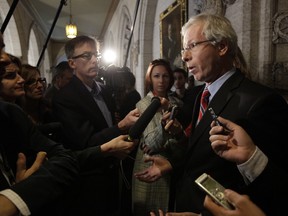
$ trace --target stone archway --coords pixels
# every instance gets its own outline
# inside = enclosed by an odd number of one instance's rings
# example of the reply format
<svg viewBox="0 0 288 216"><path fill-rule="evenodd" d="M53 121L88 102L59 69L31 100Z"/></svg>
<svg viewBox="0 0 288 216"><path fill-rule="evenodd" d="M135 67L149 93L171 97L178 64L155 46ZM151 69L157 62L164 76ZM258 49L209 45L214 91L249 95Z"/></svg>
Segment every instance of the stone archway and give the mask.
<svg viewBox="0 0 288 216"><path fill-rule="evenodd" d="M138 72L135 75L136 79L136 83L137 89L142 96L143 96L144 90L144 79L147 66L153 57L153 35L154 27L155 21L154 23L158 1L152 0L143 0L138 16L139 23L138 24L139 29L138 30L138 37L139 41L137 41L138 45L137 44L139 52L138 50L137 56L134 56L134 58L138 58L137 65L134 70ZM137 57L140 56L140 59ZM136 53L133 54L136 55Z"/></svg>

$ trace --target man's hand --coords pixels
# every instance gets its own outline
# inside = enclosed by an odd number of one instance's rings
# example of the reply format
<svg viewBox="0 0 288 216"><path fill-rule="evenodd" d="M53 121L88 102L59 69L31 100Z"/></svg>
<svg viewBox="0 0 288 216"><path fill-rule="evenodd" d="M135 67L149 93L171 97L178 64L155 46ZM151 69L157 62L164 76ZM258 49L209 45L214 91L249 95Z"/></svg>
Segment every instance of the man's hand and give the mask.
<svg viewBox="0 0 288 216"><path fill-rule="evenodd" d="M199 214L197 214L190 212L183 212L179 213L173 212L167 212L165 215L166 216L199 216ZM159 209L159 216L164 216L164 213L163 211ZM155 216L157 215L153 212L150 212L150 216Z"/></svg>
<svg viewBox="0 0 288 216"><path fill-rule="evenodd" d="M135 173L134 175L138 180L149 183L157 181L159 179L164 175L172 170L172 167L169 161L166 159L160 156L146 156L144 162L152 162L152 165L146 169L142 171Z"/></svg>
<svg viewBox="0 0 288 216"><path fill-rule="evenodd" d="M161 105L162 106L158 109L164 110L164 111L168 110L168 108L170 104L169 100L164 97L159 97Z"/></svg>
<svg viewBox="0 0 288 216"><path fill-rule="evenodd" d="M178 135L183 133L183 128L180 122L176 119L170 119L170 116L171 112L166 111L165 113L164 111L161 121L161 123L164 128L165 131L170 134L174 135Z"/></svg>
<svg viewBox="0 0 288 216"><path fill-rule="evenodd" d="M39 152L38 152L37 156L32 166L28 169L26 167L26 158L24 154L23 153L19 153L18 155L18 159L16 163L17 164L16 177L15 182L17 183L27 178L28 177L40 168L40 167L46 159L46 157L47 153L42 151L41 151Z"/></svg>
<svg viewBox="0 0 288 216"><path fill-rule="evenodd" d="M225 126L216 126L213 120L211 125L210 136L210 140L212 148L216 154L225 159L231 161L235 162L239 164L246 162L252 155L255 151L256 147L250 136L246 132L243 128L236 124L224 118L218 117L218 120ZM223 134L224 127L231 131L228 135Z"/></svg>
<svg viewBox="0 0 288 216"><path fill-rule="evenodd" d="M125 131L129 130L131 126L133 126L138 119L140 115L140 113L138 109L136 107L135 109L131 111L126 115L124 119L121 120L118 124L118 128L123 131Z"/></svg>
<svg viewBox="0 0 288 216"><path fill-rule="evenodd" d="M135 147L138 144L139 140L128 141L128 135L121 135L113 139L108 142L101 145L101 151L109 155L113 155L118 158L121 159L123 159L128 156L127 155L131 153L131 152Z"/></svg>
<svg viewBox="0 0 288 216"><path fill-rule="evenodd" d="M226 189L224 193L227 200L231 203L232 203L235 208L236 209L230 210L226 209L223 207L215 203L208 195L205 197L204 206L206 208L215 216L224 216L222 215L229 216L265 216L264 212L250 200L248 196L239 194L234 191L227 189Z"/></svg>

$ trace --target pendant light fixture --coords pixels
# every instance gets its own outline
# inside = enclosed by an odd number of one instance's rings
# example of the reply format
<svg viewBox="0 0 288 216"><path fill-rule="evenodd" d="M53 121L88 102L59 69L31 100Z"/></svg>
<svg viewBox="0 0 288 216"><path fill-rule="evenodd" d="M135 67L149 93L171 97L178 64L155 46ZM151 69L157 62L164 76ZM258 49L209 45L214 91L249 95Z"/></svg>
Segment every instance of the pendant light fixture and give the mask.
<svg viewBox="0 0 288 216"><path fill-rule="evenodd" d="M77 35L77 27L76 25L72 23L72 16L71 9L72 5L71 0L70 1L70 13L69 24L66 25L66 36L69 38L75 38Z"/></svg>

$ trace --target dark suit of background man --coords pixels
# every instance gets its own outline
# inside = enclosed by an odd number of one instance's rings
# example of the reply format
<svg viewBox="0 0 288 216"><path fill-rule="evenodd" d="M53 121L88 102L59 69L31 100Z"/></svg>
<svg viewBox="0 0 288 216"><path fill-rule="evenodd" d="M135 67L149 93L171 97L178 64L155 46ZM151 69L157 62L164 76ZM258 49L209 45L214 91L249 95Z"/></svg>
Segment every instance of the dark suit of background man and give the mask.
<svg viewBox="0 0 288 216"><path fill-rule="evenodd" d="M58 93L58 91L70 82L73 76L73 70L74 69L70 68L68 61L62 61L55 67L55 71L53 75L52 82L51 86L45 91L45 95L44 96L48 101L50 104L52 100L53 96Z"/></svg>
<svg viewBox="0 0 288 216"><path fill-rule="evenodd" d="M104 85L95 81L98 70L98 54L95 40L87 36L79 36L66 43L65 48L66 55L70 66L74 71L74 75L69 84L62 89L54 98L52 102L55 114L63 125L67 141L65 146L72 149L83 149L92 146L98 145L110 140L113 137L103 135L99 136L99 132L105 129L116 136L122 133L118 126L113 126L114 121L115 103L110 92L106 89ZM96 164L92 164L86 168L86 172L82 172L81 177L75 187L76 188L67 199L67 210L66 215L116 215L118 210L119 183L118 168L119 162L118 158L111 156Z"/></svg>
<svg viewBox="0 0 288 216"><path fill-rule="evenodd" d="M256 83L246 78L243 70L239 70L244 64L239 61L237 50L237 36L229 20L221 16L200 14L192 18L182 27L183 45L182 58L186 63L187 68L197 81L205 82L202 88L198 88L198 96L192 98L192 104L195 104L192 116L192 128L187 151L182 164L179 168L180 172L177 176L176 212L192 212L204 215L211 215L203 206L205 194L195 183L196 178L205 172L220 182L223 186L246 194L268 215L275 215L279 207L273 198L276 195L272 185L269 185L269 178L266 178L266 182L262 182L260 177L255 179L247 174L243 177L240 173L235 163L225 160L214 153L209 140L210 125L212 121L211 115L206 111L197 125L197 121L202 91L207 87L210 93L208 108L212 107L217 115L231 120L242 126L249 134L257 146L266 154L270 161L286 172L288 172L288 144L282 140L287 140L288 122L288 106L284 98L270 88ZM259 190L263 184L267 186L267 190ZM171 161L173 168L177 170L177 165Z"/></svg>

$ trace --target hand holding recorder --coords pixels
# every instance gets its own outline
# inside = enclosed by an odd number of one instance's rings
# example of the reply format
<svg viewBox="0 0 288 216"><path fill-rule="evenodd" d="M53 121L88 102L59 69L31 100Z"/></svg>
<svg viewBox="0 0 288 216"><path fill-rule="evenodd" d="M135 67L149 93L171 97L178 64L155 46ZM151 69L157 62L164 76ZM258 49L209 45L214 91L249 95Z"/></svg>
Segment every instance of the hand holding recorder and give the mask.
<svg viewBox="0 0 288 216"><path fill-rule="evenodd" d="M242 127L228 120L221 117L217 117L218 121L223 125L216 125L215 121L211 122L210 138L211 146L215 153L221 157L227 160L232 161L238 164L241 164L247 161L253 154L255 152L256 146L250 137ZM230 131L228 135L223 133L224 127Z"/></svg>
<svg viewBox="0 0 288 216"><path fill-rule="evenodd" d="M234 208L232 204L227 201L229 200L226 199L224 194L225 188L219 183L209 175L205 173L204 173L196 179L195 182L200 188L204 191L219 205L220 205L226 209L232 209Z"/></svg>
<svg viewBox="0 0 288 216"><path fill-rule="evenodd" d="M229 210L217 204L208 196L205 197L204 206L206 208L215 216L224 216L222 215L229 216L265 216L265 215L262 210L251 201L248 196L244 195L241 195L234 191L227 189L224 191L225 197L231 204L232 202L235 209L231 210Z"/></svg>

